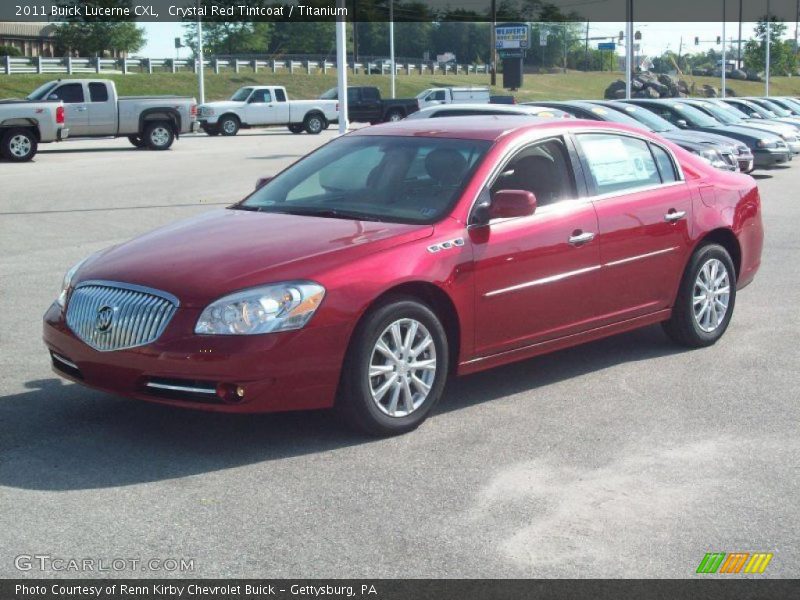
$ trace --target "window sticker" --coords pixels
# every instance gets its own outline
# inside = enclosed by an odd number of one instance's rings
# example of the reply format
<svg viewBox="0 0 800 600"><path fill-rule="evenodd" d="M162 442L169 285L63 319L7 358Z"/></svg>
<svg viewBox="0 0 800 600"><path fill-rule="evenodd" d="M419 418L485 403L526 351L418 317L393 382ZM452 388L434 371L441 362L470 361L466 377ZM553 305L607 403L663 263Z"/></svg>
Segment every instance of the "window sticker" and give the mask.
<svg viewBox="0 0 800 600"><path fill-rule="evenodd" d="M650 176L643 161L640 156L632 156L630 151L625 145L622 139L609 137L595 138L588 136L581 139L581 145L588 160L597 185L601 187L649 180Z"/></svg>

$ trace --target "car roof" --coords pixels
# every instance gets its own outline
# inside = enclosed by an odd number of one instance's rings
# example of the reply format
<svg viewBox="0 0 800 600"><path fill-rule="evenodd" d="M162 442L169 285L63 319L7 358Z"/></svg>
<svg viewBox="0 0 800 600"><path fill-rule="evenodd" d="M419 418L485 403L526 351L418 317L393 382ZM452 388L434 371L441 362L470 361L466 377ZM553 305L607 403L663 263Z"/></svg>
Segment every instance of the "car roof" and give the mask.
<svg viewBox="0 0 800 600"><path fill-rule="evenodd" d="M509 135L535 131L545 132L584 129L603 129L645 137L651 137L644 130L614 123L577 119L552 119L523 115L487 115L477 119L470 119L463 116L408 120L365 127L352 132L347 136L366 136L429 137L484 140L493 142Z"/></svg>
<svg viewBox="0 0 800 600"><path fill-rule="evenodd" d="M436 113L437 111L460 110L466 110L478 112L485 112L489 113L506 112L512 115L534 115L539 112L553 110L549 107L525 104L523 105L486 104L464 103L452 103L426 107L413 114L420 114Z"/></svg>

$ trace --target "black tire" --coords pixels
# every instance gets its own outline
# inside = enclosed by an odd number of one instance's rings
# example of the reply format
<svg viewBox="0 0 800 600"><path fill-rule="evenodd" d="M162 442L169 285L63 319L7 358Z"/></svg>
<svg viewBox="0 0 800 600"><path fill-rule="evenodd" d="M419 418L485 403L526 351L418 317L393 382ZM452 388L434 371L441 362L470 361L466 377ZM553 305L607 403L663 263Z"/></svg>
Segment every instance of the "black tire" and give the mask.
<svg viewBox="0 0 800 600"><path fill-rule="evenodd" d="M315 112L306 115L303 124L304 129L308 134L315 135L320 134L323 130L327 128L325 117L322 114Z"/></svg>
<svg viewBox="0 0 800 600"><path fill-rule="evenodd" d="M142 136L136 135L131 135L127 137L131 144L137 148L145 148L146 144Z"/></svg>
<svg viewBox="0 0 800 600"><path fill-rule="evenodd" d="M220 134L220 130L216 127L208 126L204 126L203 129L206 134L210 136L216 136Z"/></svg>
<svg viewBox="0 0 800 600"><path fill-rule="evenodd" d="M675 305L670 319L662 324L665 331L672 340L679 344L693 348L710 346L717 342L725 332L730 322L734 310L736 295L736 273L732 259L725 248L717 244L710 243L699 247L692 256L682 278ZM728 301L724 316L710 332L708 323L706 327L700 325L707 318L706 313L711 316L711 309L707 308L703 311L710 298L717 297L724 301L724 294L705 292L697 283L700 274L706 265L716 266L718 270L717 281L721 276L720 264L724 269L727 277ZM695 297L702 298L704 295L705 299L698 302L698 310L702 315L695 316ZM715 307L720 306L712 302ZM718 314L715 309L714 315Z"/></svg>
<svg viewBox="0 0 800 600"><path fill-rule="evenodd" d="M235 136L238 132L240 128L240 120L234 115L225 115L218 120L217 128L222 136Z"/></svg>
<svg viewBox="0 0 800 600"><path fill-rule="evenodd" d="M295 134L299 134L303 132L304 130L304 124L297 123L293 123L288 125L288 128L291 133Z"/></svg>
<svg viewBox="0 0 800 600"><path fill-rule="evenodd" d="M372 309L362 320L354 333L343 367L341 384L337 401L337 410L347 423L353 428L375 436L388 436L402 434L417 428L427 417L440 399L448 377L449 353L446 333L436 314L427 306L412 298L406 297L397 297ZM387 329L394 323L400 321L407 323L412 319L427 330L433 342L424 353L419 355L416 360L434 360L435 370L429 376L422 370L422 377L432 377L426 384L430 386L427 396L423 395L418 406L409 410L405 398L409 397L412 407L414 395L422 393L412 377L421 371L408 373L405 360L410 365L413 359L407 356L398 363L386 359L386 365L395 371L370 378L370 367L378 340L384 336L391 336ZM406 381L408 390L413 392L410 397L401 389L395 397L395 412L402 407L401 412L409 413L390 416L386 410L391 410L393 386L377 401L373 399L371 384L378 387L389 382L390 376L395 381ZM378 407L381 400L386 402L385 410ZM416 336L423 337L423 330L418 328ZM402 338L408 335L409 329L402 331ZM397 383L398 387L403 388L403 383ZM423 343L419 340L417 348ZM435 349L435 356L430 352Z"/></svg>
<svg viewBox="0 0 800 600"><path fill-rule="evenodd" d="M402 111L395 109L388 111L386 118L386 122L396 122L401 120L405 118L405 116Z"/></svg>
<svg viewBox="0 0 800 600"><path fill-rule="evenodd" d="M143 139L148 149L160 151L169 149L173 143L175 138L174 130L171 124L165 121L155 121L147 124L144 129L143 135Z"/></svg>
<svg viewBox="0 0 800 600"><path fill-rule="evenodd" d="M31 129L14 127L7 130L1 130L0 141L0 154L9 161L16 162L24 162L29 161L36 155L38 148L38 143L34 133Z"/></svg>

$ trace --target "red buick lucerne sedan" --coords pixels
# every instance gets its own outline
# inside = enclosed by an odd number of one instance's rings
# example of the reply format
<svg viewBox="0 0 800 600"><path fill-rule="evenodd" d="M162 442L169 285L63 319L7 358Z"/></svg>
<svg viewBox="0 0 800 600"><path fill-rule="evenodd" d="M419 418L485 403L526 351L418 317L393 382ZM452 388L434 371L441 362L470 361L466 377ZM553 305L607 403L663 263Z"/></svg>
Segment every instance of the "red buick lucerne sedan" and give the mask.
<svg viewBox="0 0 800 600"><path fill-rule="evenodd" d="M400 434L421 424L441 397L449 375L470 373L659 322L674 341L694 348L716 343L731 322L737 290L751 282L759 266L763 239L759 191L750 176L720 171L656 135L610 123L506 117L480 117L409 121L365 128L328 143L269 180L238 204L175 223L86 258L66 274L60 295L44 316L44 337L56 373L87 386L143 400L214 411L259 412L335 407L354 425L373 434Z"/></svg>

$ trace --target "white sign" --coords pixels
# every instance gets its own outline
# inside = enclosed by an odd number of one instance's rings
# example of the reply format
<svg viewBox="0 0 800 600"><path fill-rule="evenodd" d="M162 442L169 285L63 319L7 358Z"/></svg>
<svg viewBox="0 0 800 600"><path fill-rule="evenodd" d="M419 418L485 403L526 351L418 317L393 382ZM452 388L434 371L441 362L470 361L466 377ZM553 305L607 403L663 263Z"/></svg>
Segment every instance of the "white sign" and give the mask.
<svg viewBox="0 0 800 600"><path fill-rule="evenodd" d="M507 25L499 25L495 27L496 39L496 49L525 49L529 48L529 27L525 24L511 24Z"/></svg>

